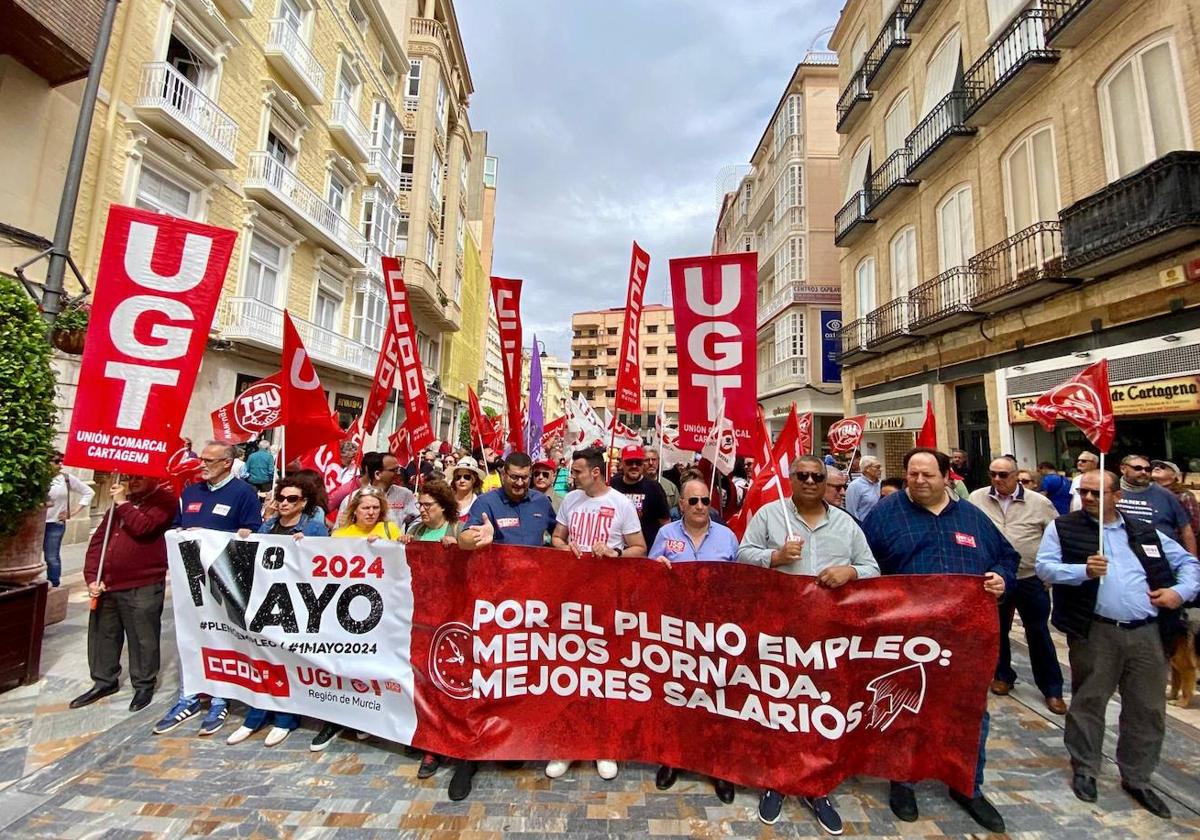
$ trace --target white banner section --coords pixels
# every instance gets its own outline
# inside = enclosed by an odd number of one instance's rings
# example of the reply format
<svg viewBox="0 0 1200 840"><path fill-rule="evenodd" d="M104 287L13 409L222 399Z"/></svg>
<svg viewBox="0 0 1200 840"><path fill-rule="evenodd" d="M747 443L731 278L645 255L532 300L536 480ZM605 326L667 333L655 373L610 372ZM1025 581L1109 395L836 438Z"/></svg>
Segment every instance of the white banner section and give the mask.
<svg viewBox="0 0 1200 840"><path fill-rule="evenodd" d="M411 577L403 546L381 541L371 545L366 540L254 535L244 540L228 532L188 529L167 534L176 633L185 690L239 700L257 708L290 712L368 732L398 743L409 744L417 725L410 654L413 605Z"/></svg>

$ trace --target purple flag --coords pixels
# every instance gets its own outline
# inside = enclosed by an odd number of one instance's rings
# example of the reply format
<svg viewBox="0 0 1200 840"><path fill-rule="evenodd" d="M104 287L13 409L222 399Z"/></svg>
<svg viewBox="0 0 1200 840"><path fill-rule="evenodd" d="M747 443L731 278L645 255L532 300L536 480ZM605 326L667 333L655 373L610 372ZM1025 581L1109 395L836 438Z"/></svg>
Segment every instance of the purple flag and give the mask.
<svg viewBox="0 0 1200 840"><path fill-rule="evenodd" d="M530 393L528 407L528 419L526 433L526 451L534 461L544 458L542 443L544 424L543 387L541 366L536 335L534 335L531 347Z"/></svg>

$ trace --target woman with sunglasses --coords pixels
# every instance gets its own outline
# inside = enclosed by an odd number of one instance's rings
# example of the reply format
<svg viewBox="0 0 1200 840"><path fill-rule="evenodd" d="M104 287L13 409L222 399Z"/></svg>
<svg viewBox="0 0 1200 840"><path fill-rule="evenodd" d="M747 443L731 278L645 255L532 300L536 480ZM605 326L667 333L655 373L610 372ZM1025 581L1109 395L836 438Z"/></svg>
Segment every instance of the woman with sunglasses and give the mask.
<svg viewBox="0 0 1200 840"><path fill-rule="evenodd" d="M399 540L401 534L399 527L390 522L384 493L373 485L359 489L350 496L345 513L338 528L333 531L332 537L366 538L369 543L379 539Z"/></svg>
<svg viewBox="0 0 1200 840"><path fill-rule="evenodd" d="M274 507L277 512L264 522L258 530L259 534L289 535L299 542L304 536L325 537L330 533L321 518L313 516L315 502L306 492L302 485L285 478L278 481L274 495ZM257 708L250 708L242 725L227 737L226 744L233 745L243 742L269 722L273 724L264 741L264 746L273 747L284 741L299 724L299 716L291 713L275 712ZM237 532L243 537L250 535L247 528Z"/></svg>
<svg viewBox="0 0 1200 840"><path fill-rule="evenodd" d="M477 460L469 456L460 459L453 467L451 471L451 485L453 489L458 512L458 518L461 523L465 524L471 508L479 494L483 491L485 473L478 465Z"/></svg>
<svg viewBox="0 0 1200 840"><path fill-rule="evenodd" d="M90 487L63 469L63 454L56 451L51 460L53 475L48 491L45 516L45 528L43 546L48 580L53 588L60 586L61 560L60 552L68 521L90 505L94 492Z"/></svg>

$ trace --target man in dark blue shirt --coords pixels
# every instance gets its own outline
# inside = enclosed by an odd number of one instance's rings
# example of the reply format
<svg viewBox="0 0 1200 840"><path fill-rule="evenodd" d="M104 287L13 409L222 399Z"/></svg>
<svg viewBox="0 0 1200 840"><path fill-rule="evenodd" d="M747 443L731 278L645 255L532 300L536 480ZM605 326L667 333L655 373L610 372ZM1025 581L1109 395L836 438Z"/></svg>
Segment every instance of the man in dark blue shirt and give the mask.
<svg viewBox="0 0 1200 840"><path fill-rule="evenodd" d="M1015 586L1020 557L987 516L977 508L953 495L949 488L950 458L940 451L919 447L908 452L903 459L908 488L882 499L863 522L863 530L883 574L962 574L983 575L983 589L999 600L1006 590ZM973 796L968 798L952 790L950 794L979 824L993 832L1005 832L1004 819L981 793L989 719L986 709L983 715ZM889 803L896 816L911 823L919 817L912 783L892 782Z"/></svg>

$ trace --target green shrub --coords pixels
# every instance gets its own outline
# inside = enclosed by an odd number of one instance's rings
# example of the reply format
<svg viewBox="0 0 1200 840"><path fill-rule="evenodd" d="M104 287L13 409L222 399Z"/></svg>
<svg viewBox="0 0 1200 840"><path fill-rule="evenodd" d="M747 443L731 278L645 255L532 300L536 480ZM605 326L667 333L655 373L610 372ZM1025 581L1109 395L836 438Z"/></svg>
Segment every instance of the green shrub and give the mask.
<svg viewBox="0 0 1200 840"><path fill-rule="evenodd" d="M90 302L80 300L67 305L55 319L54 324L55 329L67 331L86 330L90 319L91 306Z"/></svg>

